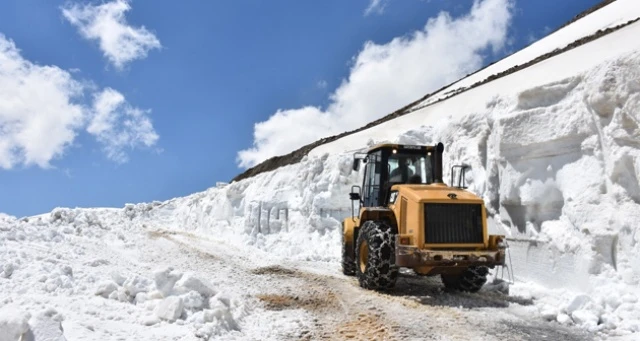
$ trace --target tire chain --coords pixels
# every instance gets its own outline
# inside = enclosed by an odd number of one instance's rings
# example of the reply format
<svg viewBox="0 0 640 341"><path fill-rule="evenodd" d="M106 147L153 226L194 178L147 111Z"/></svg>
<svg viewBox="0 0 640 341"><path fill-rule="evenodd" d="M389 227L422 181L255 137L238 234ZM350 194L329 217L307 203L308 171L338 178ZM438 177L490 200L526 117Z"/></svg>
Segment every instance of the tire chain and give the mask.
<svg viewBox="0 0 640 341"><path fill-rule="evenodd" d="M398 268L395 264L395 236L390 226L384 222L376 221L366 221L359 233L356 250L356 260L359 260L359 252L361 243L366 240L368 244L368 258L364 273L361 271L360 266L356 266L356 273L361 287L374 290L385 290L393 288L398 276Z"/></svg>
<svg viewBox="0 0 640 341"><path fill-rule="evenodd" d="M455 276L442 276L442 281L447 288L450 289L468 292L477 292L487 282L486 276L488 272L488 268L484 266L474 266L466 269L462 274Z"/></svg>

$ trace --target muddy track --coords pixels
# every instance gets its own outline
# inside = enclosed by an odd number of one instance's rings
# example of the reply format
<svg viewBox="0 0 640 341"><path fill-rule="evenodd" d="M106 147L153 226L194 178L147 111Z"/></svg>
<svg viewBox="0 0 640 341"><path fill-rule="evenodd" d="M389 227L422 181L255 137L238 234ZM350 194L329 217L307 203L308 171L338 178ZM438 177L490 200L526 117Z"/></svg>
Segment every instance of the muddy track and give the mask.
<svg viewBox="0 0 640 341"><path fill-rule="evenodd" d="M361 289L354 277L347 277L337 273L326 273L326 269L314 269L313 264L302 262L280 262L276 264L263 260L258 261L246 255L240 256L226 244L208 241L201 236L183 232L159 231L148 232L151 241L161 239L174 243L184 255L183 261L208 272L226 273L224 282L251 296L257 308L251 314L258 314L262 311L294 316L299 316L301 312L311 317L310 322L295 331L278 335L277 339L306 340L538 340L543 336L546 340L590 340L589 335L576 330L545 322L538 318L524 319L511 313L505 308L512 304L527 306L531 304L530 300L489 292L466 294L444 291L438 278L421 277L407 271L403 271L394 290L382 293Z"/></svg>
<svg viewBox="0 0 640 341"><path fill-rule="evenodd" d="M329 340L392 340L407 339L408 333L404 331L401 325L393 322L384 310L372 304L370 297L362 297L362 290L354 285L354 281L346 281L332 276L307 272L302 270L277 266L255 268L252 273L261 276L266 276L274 278L274 282L281 282L287 278L303 279L305 285L285 295L279 294L262 294L257 296L264 304L266 309L277 310L285 310L302 309L309 312L315 316L313 328L300 331L300 338L310 340L324 339Z"/></svg>

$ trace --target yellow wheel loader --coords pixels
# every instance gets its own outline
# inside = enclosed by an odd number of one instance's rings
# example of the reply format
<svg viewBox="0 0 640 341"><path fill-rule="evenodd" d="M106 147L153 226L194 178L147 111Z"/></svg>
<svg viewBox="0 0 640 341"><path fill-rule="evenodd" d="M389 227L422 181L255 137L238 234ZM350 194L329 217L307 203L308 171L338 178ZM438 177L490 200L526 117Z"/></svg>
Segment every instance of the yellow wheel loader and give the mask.
<svg viewBox="0 0 640 341"><path fill-rule="evenodd" d="M380 290L391 289L395 284L400 267L410 268L420 275L440 275L445 288L453 290L476 292L484 285L489 269L505 263L504 235L488 235L485 209L483 200L465 189L465 171L469 166L452 166L451 187L443 182L442 154L445 148L441 142L434 146L387 144L374 146L365 153L354 153L354 170L358 171L362 162L365 166L362 186L353 186L350 195L352 202L352 217L345 219L342 225L342 267L344 275L357 276L360 286L367 289ZM456 170L457 185L453 184Z"/></svg>

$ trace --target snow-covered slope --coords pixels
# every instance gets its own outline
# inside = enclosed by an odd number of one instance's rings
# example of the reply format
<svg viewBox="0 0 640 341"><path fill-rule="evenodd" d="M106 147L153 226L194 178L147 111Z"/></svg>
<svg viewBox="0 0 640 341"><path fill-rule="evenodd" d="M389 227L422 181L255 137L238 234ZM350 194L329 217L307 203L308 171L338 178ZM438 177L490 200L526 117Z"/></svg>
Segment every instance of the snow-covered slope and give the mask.
<svg viewBox="0 0 640 341"><path fill-rule="evenodd" d="M484 80L492 75L498 74L518 65L523 65L545 54L564 47L582 38L613 27L627 23L640 17L640 2L633 0L618 0L598 10L595 15L588 15L556 31L507 57L439 91L428 99L416 105L416 107L421 107L445 98L450 94L461 89L467 88L476 83Z"/></svg>
<svg viewBox="0 0 640 341"><path fill-rule="evenodd" d="M525 314L560 325L577 325L606 337L640 332L640 78L640 23L635 23L606 36L535 65L372 128L319 147L299 163L224 186L164 202L128 205L123 209L58 209L48 214L21 220L0 214L0 332L0 340L24 333L65 336L71 339L180 338L186 333L194 337L261 338L278 339L269 333L274 328L295 331L298 325L278 314L254 314L254 301L234 285L239 281L255 281L253 288L270 286L268 281L238 276L232 269L243 266L247 256L253 264L295 261L313 268L339 269L339 220L351 214L347 193L359 177L351 169L351 151L382 140L404 143L445 143L445 165L463 162L471 165L470 189L484 198L491 217L491 230L510 235L512 263L517 280L510 294L535 302ZM447 89L441 94L470 84L605 27L611 27L639 16L639 1L620 0L568 26L524 50ZM227 266L189 261L197 257L156 237L173 233L220 244L216 251L233 250L221 263L233 262Z"/></svg>

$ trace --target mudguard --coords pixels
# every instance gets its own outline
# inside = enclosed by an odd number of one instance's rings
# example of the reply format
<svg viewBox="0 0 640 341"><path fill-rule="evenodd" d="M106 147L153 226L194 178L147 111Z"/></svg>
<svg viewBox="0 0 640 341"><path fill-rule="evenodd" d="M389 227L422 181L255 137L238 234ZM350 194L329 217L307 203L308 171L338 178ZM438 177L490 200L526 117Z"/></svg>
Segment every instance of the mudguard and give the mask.
<svg viewBox="0 0 640 341"><path fill-rule="evenodd" d="M354 257L355 257L355 251L354 246L357 240L359 228L364 221L371 220L386 220L392 228L394 233L397 233L396 221L394 213L389 208L379 207L370 207L366 208L361 208L360 213L360 218L348 217L342 223L343 242L348 253Z"/></svg>

